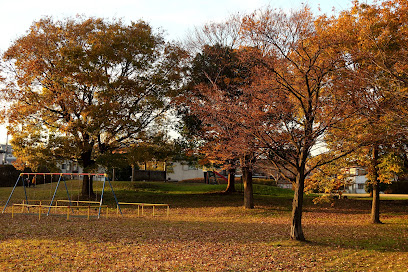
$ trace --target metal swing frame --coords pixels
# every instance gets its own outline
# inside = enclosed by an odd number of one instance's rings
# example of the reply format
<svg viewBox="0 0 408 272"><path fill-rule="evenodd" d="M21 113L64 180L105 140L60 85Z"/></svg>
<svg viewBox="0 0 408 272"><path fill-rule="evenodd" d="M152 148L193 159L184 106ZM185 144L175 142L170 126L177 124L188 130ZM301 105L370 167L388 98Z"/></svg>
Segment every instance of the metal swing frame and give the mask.
<svg viewBox="0 0 408 272"><path fill-rule="evenodd" d="M20 173L18 178L2 211L4 213L15 190L21 178L23 184L26 203L29 204L28 201L26 189L26 185L24 179L24 175L28 175L28 176L32 175L36 176L37 175L51 175L51 179L53 175L60 175L51 201L48 208L47 217L50 212L53 205L58 188L62 180L64 183L67 194L69 202L69 206L73 207L72 206L71 199L68 188L66 183L65 176L84 176L86 175L90 177L93 176L99 177L103 176L104 178L103 184L100 201L99 200L98 220L100 217L101 211L106 182L108 182L116 202L117 207L121 215L123 214L118 201L112 185L106 173L102 174L98 173Z"/></svg>

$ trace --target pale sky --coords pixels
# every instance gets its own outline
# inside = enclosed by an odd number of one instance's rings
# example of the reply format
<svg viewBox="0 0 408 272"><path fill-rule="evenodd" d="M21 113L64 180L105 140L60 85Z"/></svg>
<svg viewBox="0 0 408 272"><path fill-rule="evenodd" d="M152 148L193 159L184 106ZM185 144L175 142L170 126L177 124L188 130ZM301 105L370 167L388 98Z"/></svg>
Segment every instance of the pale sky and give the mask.
<svg viewBox="0 0 408 272"><path fill-rule="evenodd" d="M51 16L58 19L79 15L108 18L122 18L125 22L136 21L140 19L148 22L155 28L160 28L166 31L168 40L182 40L187 31L211 21L221 21L235 13L248 13L269 5L274 8L281 8L285 10L300 8L301 4L307 2L314 12L319 13L319 8L326 13L331 13L333 7L337 11L343 10L350 7L352 0L0 0L0 54L6 50L14 40L26 33L32 22L46 16ZM6 132L4 126L0 126L0 143L6 143ZM359 0L363 2L372 2L372 0Z"/></svg>

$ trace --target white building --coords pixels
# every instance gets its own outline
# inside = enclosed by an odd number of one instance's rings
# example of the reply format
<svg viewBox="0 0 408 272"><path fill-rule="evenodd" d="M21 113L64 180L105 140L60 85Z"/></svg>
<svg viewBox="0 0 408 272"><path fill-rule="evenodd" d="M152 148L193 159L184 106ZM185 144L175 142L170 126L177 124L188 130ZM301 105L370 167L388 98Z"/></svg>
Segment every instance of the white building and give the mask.
<svg viewBox="0 0 408 272"><path fill-rule="evenodd" d="M204 178L204 170L191 165L186 164L188 163L176 162L171 162L173 163L168 163L166 167L166 176L167 180L181 181L183 180L199 178Z"/></svg>
<svg viewBox="0 0 408 272"><path fill-rule="evenodd" d="M363 168L358 166L354 166L352 167L344 169L346 173L350 175L349 179L350 183L345 189L347 193L363 194L366 193L365 189L365 185L367 180L366 175L367 175L367 171Z"/></svg>
<svg viewBox="0 0 408 272"><path fill-rule="evenodd" d="M276 183L277 187L285 189L293 189L293 185L292 182L289 181L283 178L279 179Z"/></svg>
<svg viewBox="0 0 408 272"><path fill-rule="evenodd" d="M62 170L59 172L64 173L83 173L83 170L81 166L76 162L70 160L66 160L62 162L60 162L56 165Z"/></svg>
<svg viewBox="0 0 408 272"><path fill-rule="evenodd" d="M16 161L16 157L13 156L13 151L11 145L0 144L0 164L11 165L12 163L12 162Z"/></svg>

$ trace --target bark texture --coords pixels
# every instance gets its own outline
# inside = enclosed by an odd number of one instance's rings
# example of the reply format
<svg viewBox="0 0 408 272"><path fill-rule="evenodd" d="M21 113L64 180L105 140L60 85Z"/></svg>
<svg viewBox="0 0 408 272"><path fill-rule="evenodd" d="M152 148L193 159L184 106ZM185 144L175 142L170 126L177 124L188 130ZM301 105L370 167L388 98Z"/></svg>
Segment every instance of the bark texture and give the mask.
<svg viewBox="0 0 408 272"><path fill-rule="evenodd" d="M243 167L242 170L242 174L244 189L244 208L247 209L252 209L254 208L253 191L252 176L252 172L249 167Z"/></svg>
<svg viewBox="0 0 408 272"><path fill-rule="evenodd" d="M229 169L228 172L228 182L227 187L225 191L227 193L231 193L236 192L235 183L235 169Z"/></svg>
<svg viewBox="0 0 408 272"><path fill-rule="evenodd" d="M379 157L378 145L373 146L372 157L372 172L373 170L372 176L373 180L372 189L372 202L371 219L371 223L375 224L379 224L383 222L380 221L380 196L379 191L380 191L379 187L378 172L378 155Z"/></svg>
<svg viewBox="0 0 408 272"><path fill-rule="evenodd" d="M305 239L302 228L302 212L303 200L304 184L305 176L301 173L299 173L296 178L296 180L294 196L292 204L292 213L291 220L292 218L290 235L291 239L301 241L305 241Z"/></svg>
<svg viewBox="0 0 408 272"><path fill-rule="evenodd" d="M93 190L93 180L92 176L84 175L82 185L81 196L86 199L93 198L95 197L95 194ZM93 164L94 163L91 156L92 152L92 150L89 151L85 152L81 155L81 157L84 170L84 171L88 171L88 170Z"/></svg>
<svg viewBox="0 0 408 272"><path fill-rule="evenodd" d="M95 196L95 194L93 190L93 178L92 176L84 175L83 178L82 186L82 190L81 194L84 199L93 199Z"/></svg>

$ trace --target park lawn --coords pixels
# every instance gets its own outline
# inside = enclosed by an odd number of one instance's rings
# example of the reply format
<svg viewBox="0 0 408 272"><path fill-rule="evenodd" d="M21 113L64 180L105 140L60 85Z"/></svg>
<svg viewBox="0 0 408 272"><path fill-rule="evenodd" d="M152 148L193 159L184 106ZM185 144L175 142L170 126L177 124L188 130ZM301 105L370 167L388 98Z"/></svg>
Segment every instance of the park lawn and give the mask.
<svg viewBox="0 0 408 272"><path fill-rule="evenodd" d="M255 189L255 210L242 209L242 194L225 195L220 192L226 185L181 184L173 183L142 183L115 182L114 187L120 202L170 203L170 217L161 210L155 218L148 213L142 217L137 217L134 210L126 209L123 217L115 216L113 212L108 218L92 219L72 217L68 220L61 216L42 217L40 221L36 215L18 214L12 219L10 213L0 214L0 271L280 271L407 271L408 255L408 204L405 200L382 201L382 219L385 224L377 225L369 224L370 201L366 200L343 199L335 201L334 206L327 204L314 205L309 197L305 198L304 231L308 242L301 243L289 240L290 209L292 192L274 187L257 185ZM0 188L0 199L3 205L11 189ZM106 193L106 201L114 211L113 195ZM41 192L38 186L36 196L44 197Z"/></svg>

